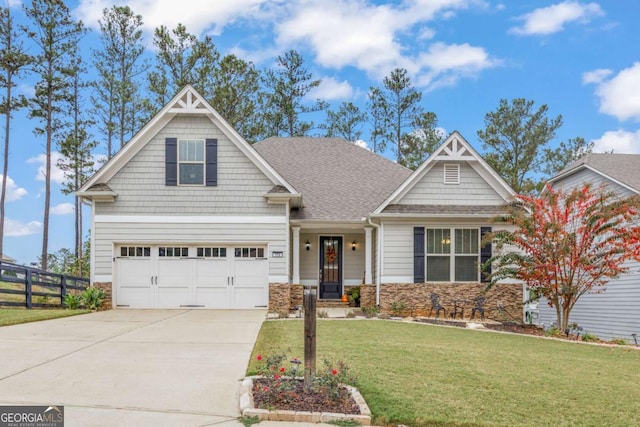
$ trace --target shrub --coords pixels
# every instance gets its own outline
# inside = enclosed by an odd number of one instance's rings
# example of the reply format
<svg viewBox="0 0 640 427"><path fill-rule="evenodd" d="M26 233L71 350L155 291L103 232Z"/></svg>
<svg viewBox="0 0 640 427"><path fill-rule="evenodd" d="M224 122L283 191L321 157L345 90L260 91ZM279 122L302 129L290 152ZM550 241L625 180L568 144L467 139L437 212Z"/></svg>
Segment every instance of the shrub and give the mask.
<svg viewBox="0 0 640 427"><path fill-rule="evenodd" d="M400 301L394 301L391 306L391 309L394 316L401 316L403 312L404 312L406 308L406 304L404 302Z"/></svg>
<svg viewBox="0 0 640 427"><path fill-rule="evenodd" d="M72 294L66 294L64 298L64 306L68 309L74 310L78 308L82 302L82 298L78 295Z"/></svg>
<svg viewBox="0 0 640 427"><path fill-rule="evenodd" d="M552 337L561 337L563 334L561 330L554 325L552 325L552 326L545 330L545 336Z"/></svg>
<svg viewBox="0 0 640 427"><path fill-rule="evenodd" d="M582 341L589 342L596 342L600 339L594 334L592 334L588 332L585 332L582 337Z"/></svg>
<svg viewBox="0 0 640 427"><path fill-rule="evenodd" d="M323 310L318 310L317 313L317 317L320 318L328 318L329 316L327 311Z"/></svg>
<svg viewBox="0 0 640 427"><path fill-rule="evenodd" d="M375 307L369 307L361 308L361 310L367 318L375 317L380 311L379 307L377 306L373 306Z"/></svg>
<svg viewBox="0 0 640 427"><path fill-rule="evenodd" d="M95 287L91 286L84 291L81 296L84 306L92 310L97 310L102 306L105 296L105 292Z"/></svg>

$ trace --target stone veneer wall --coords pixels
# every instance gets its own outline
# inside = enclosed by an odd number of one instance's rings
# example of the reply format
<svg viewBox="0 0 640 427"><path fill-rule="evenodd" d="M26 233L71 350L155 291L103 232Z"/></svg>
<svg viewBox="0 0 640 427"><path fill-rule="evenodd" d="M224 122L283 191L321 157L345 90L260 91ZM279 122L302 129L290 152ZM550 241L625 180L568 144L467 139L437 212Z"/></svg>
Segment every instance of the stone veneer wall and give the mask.
<svg viewBox="0 0 640 427"><path fill-rule="evenodd" d="M105 310L112 309L112 282L93 282L93 286L101 290L105 293L105 298L102 305L101 310Z"/></svg>
<svg viewBox="0 0 640 427"><path fill-rule="evenodd" d="M288 313L290 309L291 299L291 286L286 283L269 283L269 296L268 311L276 313Z"/></svg>
<svg viewBox="0 0 640 427"><path fill-rule="evenodd" d="M303 304L304 286L300 284L294 284L290 286L290 310L297 307L301 307Z"/></svg>
<svg viewBox="0 0 640 427"><path fill-rule="evenodd" d="M453 299L463 299L467 300L464 310L464 318L470 318L474 299L482 294L486 299L484 307L485 313L485 318L501 321L512 321L523 322L523 290L521 284L501 284L493 286L490 290L485 291L486 283L413 283L411 284L382 284L380 291L380 308L382 313L394 314L392 309L394 302L403 303L405 307L403 315L428 316L431 305L430 294L434 292L440 295L440 305L446 308L447 318L453 311Z"/></svg>
<svg viewBox="0 0 640 427"><path fill-rule="evenodd" d="M371 308L376 306L376 285L361 285L361 289L360 302L361 308Z"/></svg>

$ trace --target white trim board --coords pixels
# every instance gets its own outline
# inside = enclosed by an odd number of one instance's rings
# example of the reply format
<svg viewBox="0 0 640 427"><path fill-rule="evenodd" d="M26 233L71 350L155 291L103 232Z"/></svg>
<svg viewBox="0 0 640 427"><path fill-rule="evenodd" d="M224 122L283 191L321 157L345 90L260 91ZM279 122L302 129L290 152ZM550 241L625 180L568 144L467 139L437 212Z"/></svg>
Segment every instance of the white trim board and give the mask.
<svg viewBox="0 0 640 427"><path fill-rule="evenodd" d="M95 223L160 223L183 224L190 224L194 223L201 224L286 224L287 220L286 216L156 216L134 215L95 215Z"/></svg>

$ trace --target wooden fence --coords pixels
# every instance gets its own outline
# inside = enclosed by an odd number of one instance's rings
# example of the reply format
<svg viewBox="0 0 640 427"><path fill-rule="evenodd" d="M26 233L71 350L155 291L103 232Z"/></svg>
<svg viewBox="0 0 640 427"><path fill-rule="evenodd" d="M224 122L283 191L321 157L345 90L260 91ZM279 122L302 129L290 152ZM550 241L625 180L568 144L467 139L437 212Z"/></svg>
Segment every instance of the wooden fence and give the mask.
<svg viewBox="0 0 640 427"><path fill-rule="evenodd" d="M64 297L69 293L81 293L90 285L90 279L48 272L38 269L1 261L0 266L0 306L23 306L27 308L40 307L57 307L64 306Z"/></svg>

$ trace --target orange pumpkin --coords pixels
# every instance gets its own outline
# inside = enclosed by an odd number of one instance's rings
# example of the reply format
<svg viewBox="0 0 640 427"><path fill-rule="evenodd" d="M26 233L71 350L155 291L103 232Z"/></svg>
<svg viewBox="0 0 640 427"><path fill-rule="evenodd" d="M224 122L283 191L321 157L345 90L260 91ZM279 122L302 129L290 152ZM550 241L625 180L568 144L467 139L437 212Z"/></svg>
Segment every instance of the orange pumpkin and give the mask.
<svg viewBox="0 0 640 427"><path fill-rule="evenodd" d="M343 302L348 302L348 296L345 294L343 294L341 300Z"/></svg>

